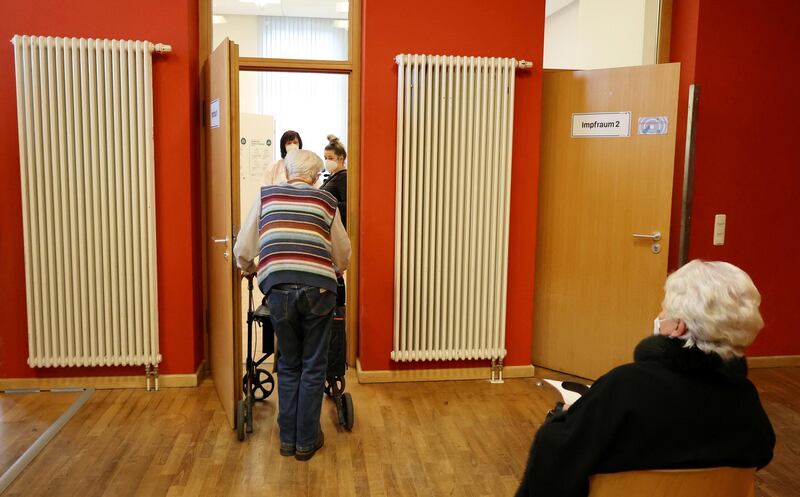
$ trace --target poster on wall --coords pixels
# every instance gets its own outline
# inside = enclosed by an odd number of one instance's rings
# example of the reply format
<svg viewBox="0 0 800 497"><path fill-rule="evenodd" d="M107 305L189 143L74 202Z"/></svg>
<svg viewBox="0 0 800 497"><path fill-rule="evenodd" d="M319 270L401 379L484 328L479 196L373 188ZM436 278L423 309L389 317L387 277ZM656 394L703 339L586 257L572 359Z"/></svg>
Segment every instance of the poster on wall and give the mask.
<svg viewBox="0 0 800 497"><path fill-rule="evenodd" d="M274 160L274 118L271 116L255 114L242 114L240 122L240 173L243 181L260 181L263 176L265 168Z"/></svg>
<svg viewBox="0 0 800 497"><path fill-rule="evenodd" d="M243 179L249 178L261 178L264 173L264 169L273 161L272 138L250 137L242 136L240 140L240 166Z"/></svg>
<svg viewBox="0 0 800 497"><path fill-rule="evenodd" d="M630 137L631 111L626 112L607 112L585 113L572 113L572 119L571 136L574 138L595 138L626 137Z"/></svg>

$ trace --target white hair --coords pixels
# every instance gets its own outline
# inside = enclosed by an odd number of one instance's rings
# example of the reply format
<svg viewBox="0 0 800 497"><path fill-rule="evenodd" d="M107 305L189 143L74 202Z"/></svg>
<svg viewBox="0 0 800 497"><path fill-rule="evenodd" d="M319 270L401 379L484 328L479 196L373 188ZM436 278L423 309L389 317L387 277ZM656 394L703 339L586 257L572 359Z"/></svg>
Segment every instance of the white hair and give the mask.
<svg viewBox="0 0 800 497"><path fill-rule="evenodd" d="M287 171L287 177L300 177L313 182L324 167L321 158L313 152L308 150L298 149L287 152L285 163Z"/></svg>
<svg viewBox="0 0 800 497"><path fill-rule="evenodd" d="M687 326L685 347L695 346L705 352L713 352L725 359L744 356L744 349L752 343L764 324L759 311L761 296L751 279L743 270L727 262L712 262L693 260L670 275L665 282L665 294L662 307L667 318L682 320Z"/></svg>

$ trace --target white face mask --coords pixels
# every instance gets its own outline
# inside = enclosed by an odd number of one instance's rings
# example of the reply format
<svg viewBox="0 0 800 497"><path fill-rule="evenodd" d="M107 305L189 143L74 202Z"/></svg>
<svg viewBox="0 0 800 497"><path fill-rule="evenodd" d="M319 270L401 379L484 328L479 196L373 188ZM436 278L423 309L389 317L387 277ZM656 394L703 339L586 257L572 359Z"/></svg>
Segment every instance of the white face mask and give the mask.
<svg viewBox="0 0 800 497"><path fill-rule="evenodd" d="M326 171L330 173L334 171L338 166L338 163L332 160L325 160L325 167Z"/></svg>
<svg viewBox="0 0 800 497"><path fill-rule="evenodd" d="M659 336L660 334L660 324L661 320L657 317L654 319L654 323L653 332L655 336Z"/></svg>
<svg viewBox="0 0 800 497"><path fill-rule="evenodd" d="M291 151L299 149L299 145L295 143L290 143L285 145L285 150L286 148L287 153Z"/></svg>

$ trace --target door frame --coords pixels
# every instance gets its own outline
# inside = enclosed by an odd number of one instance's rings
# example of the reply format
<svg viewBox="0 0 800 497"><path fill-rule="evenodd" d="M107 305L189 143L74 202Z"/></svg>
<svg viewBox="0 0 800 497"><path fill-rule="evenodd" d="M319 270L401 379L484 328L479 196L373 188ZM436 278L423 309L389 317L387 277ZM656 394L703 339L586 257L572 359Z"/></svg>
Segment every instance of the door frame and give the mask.
<svg viewBox="0 0 800 497"><path fill-rule="evenodd" d="M251 57L238 57L238 71L265 72L310 72L349 75L348 90L348 200L347 205L348 234L351 244L351 260L346 274L347 296L346 316L347 362L353 368L356 364L359 336L359 284L360 180L361 132L361 106L362 0L349 0L348 61L335 61L304 59L275 59ZM203 104L205 100L205 92L202 67L213 49L212 0L198 0L199 14L199 50L200 86L198 107L202 110L197 124L200 131L201 209L201 231L202 241L207 239L205 184L206 159L203 132ZM208 327L208 292L206 276L207 253L202 243L203 297L203 324L205 343L204 356L207 362L209 356Z"/></svg>

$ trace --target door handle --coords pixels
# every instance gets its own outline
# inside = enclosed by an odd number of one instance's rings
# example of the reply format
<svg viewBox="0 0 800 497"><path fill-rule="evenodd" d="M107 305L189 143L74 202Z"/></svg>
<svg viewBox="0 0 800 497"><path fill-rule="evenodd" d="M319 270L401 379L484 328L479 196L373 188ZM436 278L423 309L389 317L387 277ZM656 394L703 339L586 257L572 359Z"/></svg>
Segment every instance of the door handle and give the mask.
<svg viewBox="0 0 800 497"><path fill-rule="evenodd" d="M226 236L225 238L217 238L211 237L211 241L215 244L222 244L226 246L226 250L223 252L223 256L226 261L230 259L230 254L228 250L227 249L228 243L230 240L230 238Z"/></svg>
<svg viewBox="0 0 800 497"><path fill-rule="evenodd" d="M661 233L657 231L650 234L643 234L635 233L632 235L634 238L641 239L649 239L654 241L658 241L661 240Z"/></svg>

